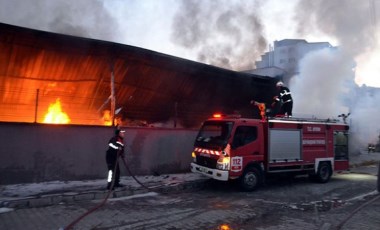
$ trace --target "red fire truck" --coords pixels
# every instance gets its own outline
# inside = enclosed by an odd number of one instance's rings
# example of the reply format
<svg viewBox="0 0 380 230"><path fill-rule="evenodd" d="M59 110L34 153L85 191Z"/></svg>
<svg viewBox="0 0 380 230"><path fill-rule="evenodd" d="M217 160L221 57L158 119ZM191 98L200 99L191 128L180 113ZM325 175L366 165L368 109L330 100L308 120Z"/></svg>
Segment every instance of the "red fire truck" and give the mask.
<svg viewBox="0 0 380 230"><path fill-rule="evenodd" d="M216 116L204 122L196 138L192 155L191 172L200 173L214 179L223 181L239 179L241 187L248 192L258 188L269 174L287 173L298 174L309 174L310 178L321 183L327 183L334 171L348 170L349 165L348 158L348 135L349 125L335 120L284 118L248 119L237 116Z"/></svg>

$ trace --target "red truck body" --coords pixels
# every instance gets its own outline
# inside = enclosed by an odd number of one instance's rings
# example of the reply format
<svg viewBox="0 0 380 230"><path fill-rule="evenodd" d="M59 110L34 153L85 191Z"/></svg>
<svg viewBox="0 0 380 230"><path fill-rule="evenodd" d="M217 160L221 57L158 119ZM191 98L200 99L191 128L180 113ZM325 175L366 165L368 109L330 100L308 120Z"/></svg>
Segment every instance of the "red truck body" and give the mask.
<svg viewBox="0 0 380 230"><path fill-rule="evenodd" d="M348 134L349 126L334 120L301 119L293 118L275 118L262 120L233 117L211 118L204 122L195 141L191 171L196 173L200 173L214 179L225 181L238 178L243 189L249 191L258 188L268 174L282 173L309 174L312 179L324 183L328 181L334 171L348 170L349 166L348 155Z"/></svg>

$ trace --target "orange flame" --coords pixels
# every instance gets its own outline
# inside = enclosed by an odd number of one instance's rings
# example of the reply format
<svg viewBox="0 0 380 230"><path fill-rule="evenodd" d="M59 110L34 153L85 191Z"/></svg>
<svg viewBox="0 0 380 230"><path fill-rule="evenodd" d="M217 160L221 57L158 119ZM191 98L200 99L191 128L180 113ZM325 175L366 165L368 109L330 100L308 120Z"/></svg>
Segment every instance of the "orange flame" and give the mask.
<svg viewBox="0 0 380 230"><path fill-rule="evenodd" d="M103 111L103 119L102 117L104 125L109 126L113 125L112 124L111 112L110 110L107 110Z"/></svg>
<svg viewBox="0 0 380 230"><path fill-rule="evenodd" d="M62 112L60 100L61 99L57 98L55 103L51 104L50 105L48 109L48 113L46 114L43 122L45 123L58 124L66 124L70 123L70 119L66 113Z"/></svg>

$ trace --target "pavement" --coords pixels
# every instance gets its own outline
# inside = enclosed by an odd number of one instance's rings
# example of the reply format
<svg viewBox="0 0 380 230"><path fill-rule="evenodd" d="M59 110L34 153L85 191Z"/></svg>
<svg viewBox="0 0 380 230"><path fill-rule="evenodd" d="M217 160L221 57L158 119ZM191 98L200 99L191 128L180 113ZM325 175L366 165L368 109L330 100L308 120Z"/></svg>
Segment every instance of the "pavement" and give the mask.
<svg viewBox="0 0 380 230"><path fill-rule="evenodd" d="M16 208L30 208L46 206L65 203L72 203L87 200L100 200L106 198L109 192L106 188L106 177L105 179L78 181L52 181L40 183L32 183L8 185L0 185L0 213L10 211ZM111 198L116 198L146 193L154 191L160 193L173 192L199 188L203 187L208 178L207 177L189 172L189 173L174 174L139 176L134 177L139 181L139 183L131 176L127 176L121 177L121 183L125 185L124 187L115 189L111 194ZM373 153L362 152L361 154L350 156L350 171L353 172L365 173L377 175L377 170L380 160L380 153L377 152Z"/></svg>
<svg viewBox="0 0 380 230"><path fill-rule="evenodd" d="M98 200L105 199L109 192L106 188L107 183L105 179L93 180L71 181L53 181L38 183L32 183L8 185L0 185L0 213L12 210L16 208L32 208L66 203L70 204L75 202L89 200ZM115 188L111 193L109 198L117 198L147 193L149 192L166 193L199 188L209 179L201 175L190 173L157 175L155 176L150 175L146 176L122 176L119 182L125 187Z"/></svg>

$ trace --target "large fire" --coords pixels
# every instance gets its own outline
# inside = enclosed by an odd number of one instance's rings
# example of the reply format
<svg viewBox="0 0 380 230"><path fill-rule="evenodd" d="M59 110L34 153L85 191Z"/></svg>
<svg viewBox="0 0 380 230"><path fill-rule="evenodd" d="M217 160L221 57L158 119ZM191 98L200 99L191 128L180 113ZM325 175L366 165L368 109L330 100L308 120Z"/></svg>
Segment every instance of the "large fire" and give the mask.
<svg viewBox="0 0 380 230"><path fill-rule="evenodd" d="M57 98L55 103L49 105L48 111L49 112L45 115L43 123L59 124L66 124L70 123L70 119L66 113L62 112L61 103L59 98Z"/></svg>
<svg viewBox="0 0 380 230"><path fill-rule="evenodd" d="M103 112L103 119L102 117L104 124L104 125L109 126L113 125L112 124L111 112L110 110L106 110L104 111Z"/></svg>

